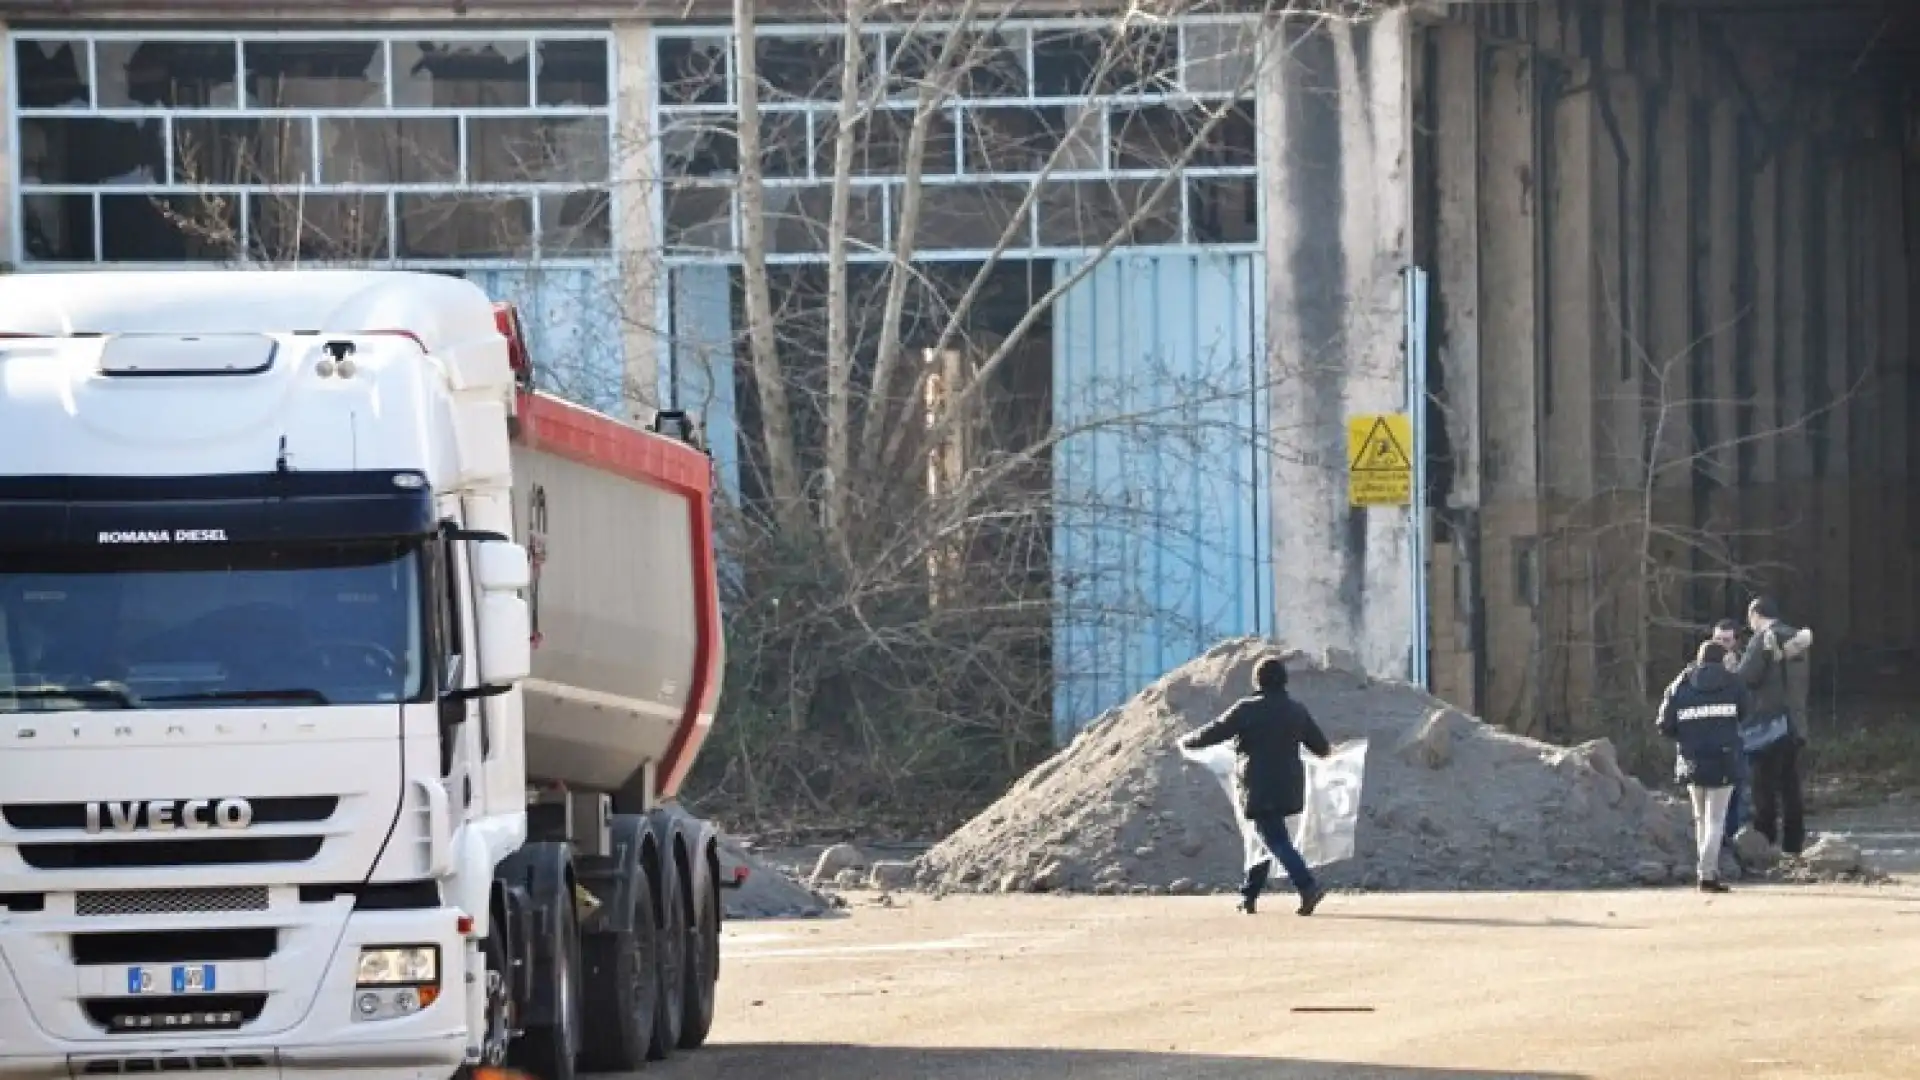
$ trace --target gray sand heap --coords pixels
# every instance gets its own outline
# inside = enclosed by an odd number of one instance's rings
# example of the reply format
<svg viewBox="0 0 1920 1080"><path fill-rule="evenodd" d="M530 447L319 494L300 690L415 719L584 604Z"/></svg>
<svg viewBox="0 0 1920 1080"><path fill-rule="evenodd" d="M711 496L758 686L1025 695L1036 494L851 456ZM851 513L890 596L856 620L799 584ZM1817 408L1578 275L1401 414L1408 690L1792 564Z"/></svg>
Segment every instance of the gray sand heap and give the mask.
<svg viewBox="0 0 1920 1080"><path fill-rule="evenodd" d="M1566 749L1497 730L1408 685L1378 680L1290 652L1291 688L1335 743L1366 736L1370 741L1355 859L1327 868L1324 879L1333 886L1412 890L1574 888L1692 880L1694 858L1690 814L1678 800L1652 792L1621 771L1606 739ZM1219 714L1250 687L1252 666L1274 646L1256 638L1223 642L1095 720L1066 748L1019 781L1005 796L921 858L917 882L931 889L1002 891L1211 892L1238 884L1243 856L1240 833L1227 798L1213 774L1181 757L1174 739Z"/></svg>

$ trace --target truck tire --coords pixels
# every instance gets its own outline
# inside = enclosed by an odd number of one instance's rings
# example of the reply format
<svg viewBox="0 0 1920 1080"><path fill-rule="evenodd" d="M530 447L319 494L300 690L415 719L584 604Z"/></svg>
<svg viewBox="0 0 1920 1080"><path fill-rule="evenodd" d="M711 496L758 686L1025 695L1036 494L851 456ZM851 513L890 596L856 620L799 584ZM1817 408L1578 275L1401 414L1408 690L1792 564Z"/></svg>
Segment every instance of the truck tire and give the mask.
<svg viewBox="0 0 1920 1080"><path fill-rule="evenodd" d="M575 1080L576 1058L580 1048L582 1011L580 942L571 891L557 901L554 937L551 947L555 958L554 985L554 1014L550 1023L542 1027L529 1027L509 1050L509 1063L515 1068L529 1073L541 1080Z"/></svg>
<svg viewBox="0 0 1920 1080"><path fill-rule="evenodd" d="M657 1010L648 1055L651 1060L667 1060L677 1051L684 1027L685 981L687 977L689 920L676 862L670 857L663 860L660 894L664 903L659 937L658 966L658 996L660 1004Z"/></svg>
<svg viewBox="0 0 1920 1080"><path fill-rule="evenodd" d="M720 905L717 882L709 881L705 887L698 888L694 898L695 908L688 945L689 952L684 985L683 1025L678 1046L686 1050L696 1049L704 1044L711 1030L716 1013L720 939Z"/></svg>
<svg viewBox="0 0 1920 1080"><path fill-rule="evenodd" d="M588 998L586 1007L582 1059L588 1070L596 1072L630 1072L646 1065L659 1006L659 955L651 881L643 862L633 885L632 929L591 935L586 944Z"/></svg>

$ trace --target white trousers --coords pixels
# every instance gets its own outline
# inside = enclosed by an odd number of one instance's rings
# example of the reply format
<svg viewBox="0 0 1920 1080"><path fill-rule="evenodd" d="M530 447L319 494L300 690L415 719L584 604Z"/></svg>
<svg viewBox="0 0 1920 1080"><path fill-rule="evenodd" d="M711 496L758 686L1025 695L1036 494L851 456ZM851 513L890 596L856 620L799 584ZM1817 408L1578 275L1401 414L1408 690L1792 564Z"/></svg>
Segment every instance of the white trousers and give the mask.
<svg viewBox="0 0 1920 1080"><path fill-rule="evenodd" d="M1701 881L1714 881L1719 879L1719 859L1725 833L1725 825L1733 790L1732 786L1708 787L1688 785L1698 848L1697 859L1697 874Z"/></svg>

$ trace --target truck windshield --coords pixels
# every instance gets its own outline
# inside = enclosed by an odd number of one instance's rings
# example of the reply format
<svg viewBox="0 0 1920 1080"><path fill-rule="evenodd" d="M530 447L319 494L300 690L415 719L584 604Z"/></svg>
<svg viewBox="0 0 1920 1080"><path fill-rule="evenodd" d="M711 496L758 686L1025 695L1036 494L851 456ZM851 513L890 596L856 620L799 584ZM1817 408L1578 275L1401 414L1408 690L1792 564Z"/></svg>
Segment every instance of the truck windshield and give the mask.
<svg viewBox="0 0 1920 1080"><path fill-rule="evenodd" d="M421 559L412 548L394 543L281 547L246 545L95 548L10 556L0 566L0 713L86 709L158 709L395 703L415 699L423 689Z"/></svg>

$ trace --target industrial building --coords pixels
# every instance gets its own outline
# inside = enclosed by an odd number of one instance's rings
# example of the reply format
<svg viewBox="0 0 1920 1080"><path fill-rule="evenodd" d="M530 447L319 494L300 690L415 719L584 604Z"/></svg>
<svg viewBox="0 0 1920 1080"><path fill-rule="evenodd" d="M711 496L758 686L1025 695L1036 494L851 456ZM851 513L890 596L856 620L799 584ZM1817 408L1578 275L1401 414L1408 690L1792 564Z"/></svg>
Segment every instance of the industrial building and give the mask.
<svg viewBox="0 0 1920 1080"><path fill-rule="evenodd" d="M1675 666L1700 627L1764 588L1820 634L1830 686L1898 688L1920 636L1913 522L1916 159L1920 144L1912 85L1920 21L1882 5L1671 0L1344 4L1337 18L1256 5L1173 6L1120 21L1101 5L1022 4L972 16L998 52L942 104L935 149L909 170L899 131L916 109L911 80L877 97L862 133L850 214L854 265L886 266L907 184L926 186L915 263L987 266L1026 301L1065 281L1015 357L1061 428L1090 424L1051 457L1056 718L1060 734L1219 636L1246 632L1350 652L1379 676L1420 679L1460 705L1524 729L1571 732L1597 702L1640 692ZM521 305L554 387L600 407L690 406L701 412L728 490L743 491L738 254L743 237L727 5L481 0L363 6L195 0L2 0L8 116L0 132L0 231L15 266L387 263L462 273ZM782 8L765 12L753 52L762 71L769 264L798 273L822 263L836 108L830 52L844 28ZM1412 412L1412 505L1351 505L1350 420ZM880 72L899 68L919 35L956 27L897 5L862 38ZM1101 414L1187 408L1184 436L1101 429ZM1141 32L1153 62L1108 81L1099 43ZM1221 118L1200 154L1174 161L1163 144L1197 109ZM1135 214L1162 181L1175 195Z"/></svg>

